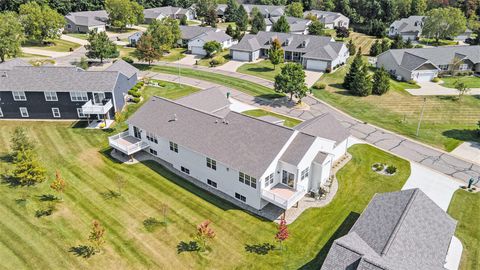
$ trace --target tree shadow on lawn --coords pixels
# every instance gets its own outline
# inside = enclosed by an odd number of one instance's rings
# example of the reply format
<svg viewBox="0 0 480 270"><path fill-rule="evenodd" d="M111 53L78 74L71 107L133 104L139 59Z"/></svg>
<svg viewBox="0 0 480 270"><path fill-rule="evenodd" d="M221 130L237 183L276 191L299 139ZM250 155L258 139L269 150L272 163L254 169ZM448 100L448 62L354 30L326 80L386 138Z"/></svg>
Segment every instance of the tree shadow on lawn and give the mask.
<svg viewBox="0 0 480 270"><path fill-rule="evenodd" d="M319 252L316 257L309 262L299 268L302 269L318 269L322 266L331 247L334 241L335 240L347 234L357 220L361 214L354 212L350 212L350 213L331 237Z"/></svg>
<svg viewBox="0 0 480 270"><path fill-rule="evenodd" d="M275 71L275 69L268 67L250 67L245 70L247 70L253 72L270 72Z"/></svg>
<svg viewBox="0 0 480 270"><path fill-rule="evenodd" d="M245 245L245 249L247 252L254 253L258 255L266 255L271 251L275 249L275 246L269 243L265 243L261 244L255 244L251 245L247 244Z"/></svg>
<svg viewBox="0 0 480 270"><path fill-rule="evenodd" d="M451 129L453 130L449 130L442 132L442 135L446 136L446 137L466 142L471 141L480 142L480 131L473 129Z"/></svg>

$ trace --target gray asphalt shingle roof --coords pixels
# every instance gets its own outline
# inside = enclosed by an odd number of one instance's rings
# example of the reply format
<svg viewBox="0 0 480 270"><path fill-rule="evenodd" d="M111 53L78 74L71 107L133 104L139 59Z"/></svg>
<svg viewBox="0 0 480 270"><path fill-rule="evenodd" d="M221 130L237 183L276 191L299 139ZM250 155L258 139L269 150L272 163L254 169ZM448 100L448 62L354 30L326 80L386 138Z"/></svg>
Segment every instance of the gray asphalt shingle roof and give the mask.
<svg viewBox="0 0 480 270"><path fill-rule="evenodd" d="M346 46L341 42L334 42L331 37L310 35L303 35L284 33L259 31L256 35L249 34L244 36L238 44L232 46L230 50L248 51L251 52L256 51L262 48L265 49L269 49L271 45L270 42L275 39L278 38L281 43L284 50L289 51L304 53L303 57L306 58L312 59L333 60L337 58L343 46ZM291 41L287 44L284 42L288 40Z"/></svg>
<svg viewBox="0 0 480 270"><path fill-rule="evenodd" d="M278 17L284 15L285 11L285 6L265 5L244 4L243 4L243 6L248 14L251 14L252 10L256 7L260 12L261 14L265 16Z"/></svg>
<svg viewBox="0 0 480 270"><path fill-rule="evenodd" d="M209 27L193 26L180 26L181 34L181 38L185 40L189 40L194 38L202 34L209 32L214 32L219 30L216 28Z"/></svg>
<svg viewBox="0 0 480 270"><path fill-rule="evenodd" d="M106 11L104 10L99 10L97 11L89 11L73 12L69 13L64 17L67 19L80 26L92 26L105 25L108 20L108 15Z"/></svg>
<svg viewBox="0 0 480 270"><path fill-rule="evenodd" d="M302 133L299 133L293 140L284 153L281 157L280 160L293 165L298 165L305 154L310 147L313 143L316 138L313 136Z"/></svg>
<svg viewBox="0 0 480 270"><path fill-rule="evenodd" d="M179 14L185 14L189 11L186 9L184 9L180 7L166 6L162 7L161 7L146 9L145 8L143 12L144 14L144 18L149 19L156 19L160 16L165 17L170 17Z"/></svg>
<svg viewBox="0 0 480 270"><path fill-rule="evenodd" d="M410 16L410 17L397 20L392 23L390 27L394 27L400 33L410 33L408 32L415 33L420 33L422 32L423 22L426 17L424 16Z"/></svg>
<svg viewBox="0 0 480 270"><path fill-rule="evenodd" d="M214 87L204 90L202 90L177 100L177 102L183 105L217 115L219 115L215 112L223 111L223 109L228 108L231 103L219 88Z"/></svg>
<svg viewBox="0 0 480 270"><path fill-rule="evenodd" d="M212 41L216 41L220 43L231 39L233 38L225 33L226 32L220 31L216 32L210 31L196 37L206 42Z"/></svg>
<svg viewBox="0 0 480 270"><path fill-rule="evenodd" d="M346 236L335 240L321 270L356 269L383 269L408 270L412 269L435 270L443 269L448 248L456 227L456 222L419 189L412 189L395 192L376 194Z"/></svg>
<svg viewBox="0 0 480 270"><path fill-rule="evenodd" d="M138 74L139 70L133 66L121 59L115 61L111 66L104 70L107 71L117 71L121 73L127 77L128 78L130 78L135 75Z"/></svg>
<svg viewBox="0 0 480 270"><path fill-rule="evenodd" d="M308 27L311 22L310 20L299 18L289 16L285 16L286 19L290 27L290 32L296 32L303 31L307 30ZM272 22L271 23L270 25L272 25L278 21L280 17L271 17L267 19Z"/></svg>
<svg viewBox="0 0 480 270"><path fill-rule="evenodd" d="M0 70L9 70L17 66L33 66L24 60L19 58L13 58L15 59L8 60L2 63L0 63Z"/></svg>
<svg viewBox="0 0 480 270"><path fill-rule="evenodd" d="M337 120L329 113L324 114L319 116L305 121L294 127L294 129L298 130L304 133L319 137L324 138L340 143L347 139L350 135L347 129Z"/></svg>
<svg viewBox="0 0 480 270"><path fill-rule="evenodd" d="M327 11L313 10L309 10L311 11L306 11L304 12L304 16L311 14L315 15L319 21L325 24L329 24L334 22L337 19L342 17L343 18L346 20L348 20L348 18L342 14L340 13Z"/></svg>

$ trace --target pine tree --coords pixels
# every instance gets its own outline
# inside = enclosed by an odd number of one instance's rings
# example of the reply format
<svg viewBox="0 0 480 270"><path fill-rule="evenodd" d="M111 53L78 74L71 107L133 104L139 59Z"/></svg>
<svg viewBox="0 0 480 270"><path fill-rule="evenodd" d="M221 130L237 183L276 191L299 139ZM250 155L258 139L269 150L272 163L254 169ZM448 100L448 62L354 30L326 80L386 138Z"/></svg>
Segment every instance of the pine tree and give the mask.
<svg viewBox="0 0 480 270"><path fill-rule="evenodd" d="M370 50L370 56L375 56L379 55L382 51L382 46L378 40L377 39L371 47Z"/></svg>
<svg viewBox="0 0 480 270"><path fill-rule="evenodd" d="M355 55L356 53L356 48L352 40L349 40L348 44L347 42L347 47L349 51L349 55Z"/></svg>
<svg viewBox="0 0 480 270"><path fill-rule="evenodd" d="M18 153L21 152L29 151L34 149L34 144L31 140L27 135L25 128L19 127L17 127L12 134L10 142L11 142L11 151L10 155L13 160L15 160Z"/></svg>
<svg viewBox="0 0 480 270"><path fill-rule="evenodd" d="M278 21L273 24L272 29L273 32L281 32L286 33L290 32L290 26L285 16L282 16L277 20Z"/></svg>
<svg viewBox="0 0 480 270"><path fill-rule="evenodd" d="M357 53L351 65L350 64L350 68L344 79L343 86L344 88L349 90L351 89L351 85L354 79L354 75L360 70L363 65L363 62L360 53Z"/></svg>
<svg viewBox="0 0 480 270"><path fill-rule="evenodd" d="M370 79L366 65L362 64L362 65L357 73L353 75L353 80L350 85L350 92L358 96L367 96L371 94L372 92L372 83Z"/></svg>
<svg viewBox="0 0 480 270"><path fill-rule="evenodd" d="M227 5L224 13L225 21L230 22L234 22L238 11L239 5L237 1L235 0L228 0L227 3Z"/></svg>
<svg viewBox="0 0 480 270"><path fill-rule="evenodd" d="M8 181L14 185L29 186L37 184L42 182L46 180L46 170L41 166L34 153L33 150L27 150L18 152L14 160L14 167L7 175Z"/></svg>
<svg viewBox="0 0 480 270"><path fill-rule="evenodd" d="M390 76L383 67L381 68L376 70L373 77L373 82L372 93L378 95L382 95L388 92L388 91L390 87Z"/></svg>
<svg viewBox="0 0 480 270"><path fill-rule="evenodd" d="M242 31L246 31L248 26L248 15L245 9L244 8L242 4L238 9L235 18L236 27Z"/></svg>
<svg viewBox="0 0 480 270"><path fill-rule="evenodd" d="M264 17L256 7L255 6L252 10L252 21L251 23L252 25L250 33L255 34L259 32L260 31L265 31L266 29L266 25Z"/></svg>

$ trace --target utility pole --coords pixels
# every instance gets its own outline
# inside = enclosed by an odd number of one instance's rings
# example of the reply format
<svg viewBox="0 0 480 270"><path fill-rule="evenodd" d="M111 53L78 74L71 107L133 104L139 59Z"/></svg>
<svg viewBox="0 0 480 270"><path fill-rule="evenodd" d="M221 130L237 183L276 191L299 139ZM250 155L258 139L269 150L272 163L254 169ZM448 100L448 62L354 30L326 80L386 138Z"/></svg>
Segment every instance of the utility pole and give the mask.
<svg viewBox="0 0 480 270"><path fill-rule="evenodd" d="M420 117L417 128L416 133L417 138L419 135L419 131L422 119L423 119L424 110L426 102L426 98L424 98L422 107Z"/></svg>
<svg viewBox="0 0 480 270"><path fill-rule="evenodd" d="M180 85L180 63L178 63L178 82ZM179 54L177 61L177 63L179 59L180 61L180 56Z"/></svg>

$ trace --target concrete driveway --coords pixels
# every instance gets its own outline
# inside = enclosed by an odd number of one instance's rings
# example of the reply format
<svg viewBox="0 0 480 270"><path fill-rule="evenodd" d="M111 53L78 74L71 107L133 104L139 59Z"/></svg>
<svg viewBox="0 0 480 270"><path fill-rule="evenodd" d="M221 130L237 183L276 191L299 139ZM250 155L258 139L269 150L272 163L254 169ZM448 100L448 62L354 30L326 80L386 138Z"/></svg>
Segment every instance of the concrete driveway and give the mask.
<svg viewBox="0 0 480 270"><path fill-rule="evenodd" d="M307 87L310 87L314 85L316 81L317 81L321 78L320 77L325 73L317 71L305 70L305 74L306 76L305 81L307 85Z"/></svg>
<svg viewBox="0 0 480 270"><path fill-rule="evenodd" d="M475 163L480 164L480 143L476 142L464 142L452 151L451 154L461 158L469 160Z"/></svg>
<svg viewBox="0 0 480 270"><path fill-rule="evenodd" d="M236 72L237 69L244 64L248 62L239 61L235 60L231 60L226 63L222 65L215 67L215 69L223 70L232 72Z"/></svg>
<svg viewBox="0 0 480 270"><path fill-rule="evenodd" d="M448 88L441 85L441 81L440 83L428 82L418 82L417 84L421 87L418 89L406 89L410 94L418 96L439 95L458 95L458 91L456 89L452 88ZM478 88L473 88L469 93L468 91L467 95L480 95L480 89Z"/></svg>
<svg viewBox="0 0 480 270"><path fill-rule="evenodd" d="M185 57L177 61L173 62L174 63L185 65L187 65L194 66L197 60L199 60L203 58L202 56L190 54L185 54Z"/></svg>

